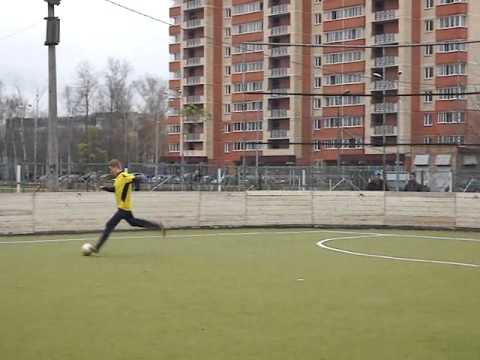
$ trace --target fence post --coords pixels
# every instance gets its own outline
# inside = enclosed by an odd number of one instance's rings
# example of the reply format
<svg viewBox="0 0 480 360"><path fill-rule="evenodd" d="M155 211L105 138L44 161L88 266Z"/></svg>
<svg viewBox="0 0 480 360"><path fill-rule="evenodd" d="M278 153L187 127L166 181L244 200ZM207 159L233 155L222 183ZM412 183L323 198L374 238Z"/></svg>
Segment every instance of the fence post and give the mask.
<svg viewBox="0 0 480 360"><path fill-rule="evenodd" d="M21 165L17 165L16 172L16 192L19 193L21 192L21 172L22 170Z"/></svg>
<svg viewBox="0 0 480 360"><path fill-rule="evenodd" d="M222 171L219 167L217 170L217 182L218 192L221 192L222 190L222 184L221 186L222 178Z"/></svg>

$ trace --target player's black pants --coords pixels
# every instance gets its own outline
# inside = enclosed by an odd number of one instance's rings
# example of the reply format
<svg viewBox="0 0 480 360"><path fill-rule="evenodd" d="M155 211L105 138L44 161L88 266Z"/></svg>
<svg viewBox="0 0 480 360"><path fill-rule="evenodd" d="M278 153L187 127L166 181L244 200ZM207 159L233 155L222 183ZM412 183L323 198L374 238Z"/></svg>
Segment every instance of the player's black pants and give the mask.
<svg viewBox="0 0 480 360"><path fill-rule="evenodd" d="M136 227L155 229L161 229L163 225L140 219L134 217L131 211L121 210L123 209L118 209L117 211L107 223L101 237L96 245L96 250L99 251L106 241L111 233L120 222L120 221L124 220L130 225Z"/></svg>

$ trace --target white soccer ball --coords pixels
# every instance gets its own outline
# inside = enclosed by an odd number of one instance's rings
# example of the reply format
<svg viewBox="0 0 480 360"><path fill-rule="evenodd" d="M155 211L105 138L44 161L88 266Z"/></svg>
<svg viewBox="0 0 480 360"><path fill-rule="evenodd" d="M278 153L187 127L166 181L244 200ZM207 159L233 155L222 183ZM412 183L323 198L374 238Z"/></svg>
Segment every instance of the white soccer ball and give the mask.
<svg viewBox="0 0 480 360"><path fill-rule="evenodd" d="M94 251L94 246L89 243L87 243L82 246L82 254L85 256L90 256Z"/></svg>

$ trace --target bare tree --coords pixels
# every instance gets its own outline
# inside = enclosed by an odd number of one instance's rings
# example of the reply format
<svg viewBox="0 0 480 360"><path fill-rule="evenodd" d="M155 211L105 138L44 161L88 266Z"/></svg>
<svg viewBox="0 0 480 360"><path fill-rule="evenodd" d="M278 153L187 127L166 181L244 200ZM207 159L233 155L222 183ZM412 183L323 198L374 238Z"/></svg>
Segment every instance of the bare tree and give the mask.
<svg viewBox="0 0 480 360"><path fill-rule="evenodd" d="M128 162L129 157L128 144L129 129L128 124L128 112L131 110L133 97L131 85L129 83L129 77L132 71L131 65L126 61L113 58L109 58L105 75L105 88L108 101L108 106L110 114L110 132L113 133L114 128L114 113L121 115L123 122L124 141L123 148L125 159ZM110 136L108 147L109 156L112 157L114 151L113 140L114 136Z"/></svg>
<svg viewBox="0 0 480 360"><path fill-rule="evenodd" d="M85 61L79 64L77 68L77 72L76 87L75 86L77 102L78 107L82 110L85 117L85 129L88 134L88 129L90 110L91 110L92 98L97 90L98 85L97 76L94 69L90 63Z"/></svg>
<svg viewBox="0 0 480 360"><path fill-rule="evenodd" d="M161 78L146 74L143 78L142 78L134 82L134 86L142 101L141 109L143 113L148 114L153 119L155 132L154 149L154 160L155 164L158 164L160 155L160 142L164 143L165 136L165 132L162 130L161 121L164 117L167 103L166 88L166 84Z"/></svg>

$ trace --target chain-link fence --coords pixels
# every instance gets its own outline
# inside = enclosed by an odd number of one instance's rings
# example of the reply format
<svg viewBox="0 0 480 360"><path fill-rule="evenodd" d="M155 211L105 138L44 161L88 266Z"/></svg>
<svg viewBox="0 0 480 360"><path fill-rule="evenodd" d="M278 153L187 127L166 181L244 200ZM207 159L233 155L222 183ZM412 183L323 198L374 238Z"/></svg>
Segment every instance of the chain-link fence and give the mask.
<svg viewBox="0 0 480 360"><path fill-rule="evenodd" d="M382 167L337 167L259 166L231 166L219 168L205 165L155 164L131 163L127 171L135 174L137 179L136 189L147 191L244 191L248 190L331 191L350 191L383 190L383 180L386 180L385 189L391 191L480 192L480 170L464 169L454 171L450 168L433 167L417 168L414 176L402 168L388 167L384 175ZM60 190L65 191L97 191L101 185L111 184L112 178L108 171L108 167L103 163L62 165L62 174L59 178ZM21 165L20 183L16 181L16 167L9 168L5 165L0 164L0 191L41 191L45 191L46 176L45 166L39 164L35 172L32 164Z"/></svg>

